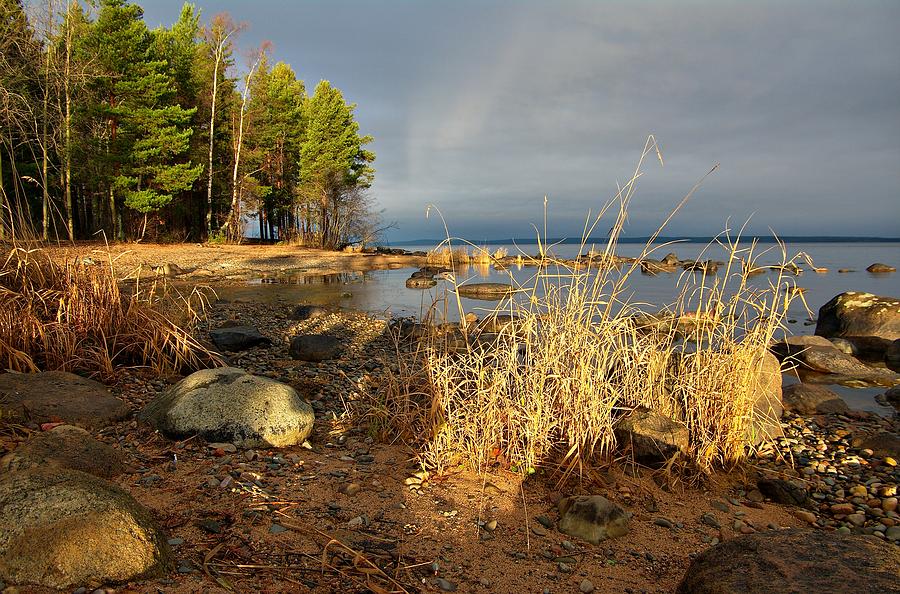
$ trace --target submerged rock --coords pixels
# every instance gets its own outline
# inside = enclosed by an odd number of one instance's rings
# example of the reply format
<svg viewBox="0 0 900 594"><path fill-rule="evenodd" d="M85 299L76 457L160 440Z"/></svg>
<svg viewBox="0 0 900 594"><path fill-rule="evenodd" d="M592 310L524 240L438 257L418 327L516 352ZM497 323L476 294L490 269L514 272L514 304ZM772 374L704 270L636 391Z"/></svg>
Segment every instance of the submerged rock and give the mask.
<svg viewBox="0 0 900 594"><path fill-rule="evenodd" d="M30 422L39 424L54 421L60 421L90 429L97 429L126 418L131 414L128 405L112 396L102 384L68 372L50 371L37 373L0 373L0 405L4 421L21 423Z"/></svg>
<svg viewBox="0 0 900 594"><path fill-rule="evenodd" d="M879 296L862 292L846 292L838 295L820 308L815 334L828 337L874 336L892 341L900 338L900 300L891 297Z"/></svg>
<svg viewBox="0 0 900 594"><path fill-rule="evenodd" d="M35 467L76 470L104 478L111 478L123 473L128 467L121 452L95 439L84 429L68 425L63 425L36 435L0 460L0 471L20 471Z"/></svg>
<svg viewBox="0 0 900 594"><path fill-rule="evenodd" d="M574 496L561 499L558 504L560 518L558 526L560 531L570 536L580 538L590 543L597 544L607 539L616 538L626 535L629 531L628 524L629 520L628 515L622 508L600 495L593 496Z"/></svg>
<svg viewBox="0 0 900 594"><path fill-rule="evenodd" d="M314 410L292 387L268 378L251 375L240 369L227 367L199 371L185 378L147 405L141 413L141 418L166 434L179 438L199 435L210 442L232 442L244 447L283 447L302 443L313 432Z"/></svg>
<svg viewBox="0 0 900 594"><path fill-rule="evenodd" d="M170 564L170 548L150 513L119 487L96 477L72 470L35 469L0 476L0 579L13 584L31 584L61 589L85 585L115 584L164 574Z"/></svg>
<svg viewBox="0 0 900 594"><path fill-rule="evenodd" d="M676 591L679 594L774 594L799 593L836 594L848 592L894 594L900 593L898 570L900 566L900 547L887 546L875 537L802 529L790 529L739 536L709 548L693 560Z"/></svg>
<svg viewBox="0 0 900 594"><path fill-rule="evenodd" d="M405 283L405 286L410 289L426 289L431 288L437 285L437 281L429 276L414 276L407 279Z"/></svg>

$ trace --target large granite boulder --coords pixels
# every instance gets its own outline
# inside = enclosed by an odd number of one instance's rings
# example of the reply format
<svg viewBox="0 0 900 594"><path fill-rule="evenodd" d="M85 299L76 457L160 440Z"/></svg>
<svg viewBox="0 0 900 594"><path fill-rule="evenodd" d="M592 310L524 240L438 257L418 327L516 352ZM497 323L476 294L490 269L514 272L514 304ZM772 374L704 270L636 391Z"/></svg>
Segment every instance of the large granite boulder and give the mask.
<svg viewBox="0 0 900 594"><path fill-rule="evenodd" d="M823 336L811 335L794 335L786 337L784 340L770 344L770 350L781 359L801 353L805 350L812 347L831 348L836 348L835 344L831 341Z"/></svg>
<svg viewBox="0 0 900 594"><path fill-rule="evenodd" d="M558 523L559 530L565 534L596 544L608 539L621 537L629 533L629 516L621 507L601 496L574 496L561 499L558 504L560 519Z"/></svg>
<svg viewBox="0 0 900 594"><path fill-rule="evenodd" d="M261 334L257 328L249 326L227 326L211 330L209 334L210 338L216 347L225 351L237 352L249 349L258 346L268 346L272 344L271 339Z"/></svg>
<svg viewBox="0 0 900 594"><path fill-rule="evenodd" d="M709 548L694 559L676 590L677 594L768 594L809 593L826 594L863 593L900 594L900 547L888 545L873 536L851 535L804 529L790 529L739 536Z"/></svg>
<svg viewBox="0 0 900 594"><path fill-rule="evenodd" d="M784 410L802 415L845 413L849 412L849 408L839 395L826 387L814 384L797 383L785 386L782 395Z"/></svg>
<svg viewBox="0 0 900 594"><path fill-rule="evenodd" d="M128 466L124 457L120 451L96 440L84 429L68 425L63 425L36 435L0 460L0 471L20 471L35 467L76 470L104 478L112 478L125 472Z"/></svg>
<svg viewBox="0 0 900 594"><path fill-rule="evenodd" d="M51 371L36 373L0 373L0 407L4 420L19 423L32 422L37 424L60 421L90 429L97 429L127 418L131 413L127 405L110 394L102 384L68 372Z"/></svg>
<svg viewBox="0 0 900 594"><path fill-rule="evenodd" d="M170 564L171 555L166 541L149 512L119 487L96 477L76 471L51 468L30 470L0 475L0 580L13 584L38 585L57 589L119 583L163 575Z"/></svg>
<svg viewBox="0 0 900 594"><path fill-rule="evenodd" d="M230 442L246 447L283 447L302 443L312 432L314 420L314 410L292 387L269 378L251 375L240 369L228 367L198 371L183 379L147 405L141 413L142 418L166 434L178 438L199 435L211 442Z"/></svg>
<svg viewBox="0 0 900 594"><path fill-rule="evenodd" d="M897 298L875 295L863 292L845 292L836 296L820 308L815 334L826 337L843 337L866 336L878 337L892 341L900 338L900 302Z"/></svg>

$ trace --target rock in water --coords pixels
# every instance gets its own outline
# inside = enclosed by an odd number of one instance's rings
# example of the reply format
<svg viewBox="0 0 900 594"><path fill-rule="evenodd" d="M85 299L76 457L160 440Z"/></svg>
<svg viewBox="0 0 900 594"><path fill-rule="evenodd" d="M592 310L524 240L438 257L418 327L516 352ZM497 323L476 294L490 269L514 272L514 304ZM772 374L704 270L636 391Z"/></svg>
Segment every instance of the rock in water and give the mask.
<svg viewBox="0 0 900 594"><path fill-rule="evenodd" d="M854 336L877 337L892 341L900 338L900 300L891 297L879 296L862 292L846 292L838 295L820 308L815 334L827 337L850 337Z"/></svg>
<svg viewBox="0 0 900 594"><path fill-rule="evenodd" d="M0 405L4 421L43 423L62 420L70 424L90 429L100 428L129 417L130 411L126 404L111 395L101 383L67 372L52 371L37 373L0 373Z"/></svg>
<svg viewBox="0 0 900 594"><path fill-rule="evenodd" d="M489 300L500 300L513 292L513 288L510 284L486 282L488 283L471 283L458 286L457 291L460 296L474 299Z"/></svg>
<svg viewBox="0 0 900 594"><path fill-rule="evenodd" d="M292 311L289 317L292 320L301 321L323 317L330 313L325 308L313 305L297 305Z"/></svg>
<svg viewBox="0 0 900 594"><path fill-rule="evenodd" d="M212 342L219 348L226 351L236 352L246 350L253 347L263 345L267 346L271 344L271 340L265 336L261 334L257 328L249 326L230 326L211 330L209 334Z"/></svg>
<svg viewBox="0 0 900 594"><path fill-rule="evenodd" d="M677 589L677 594L779 594L796 593L841 594L850 592L892 594L900 594L900 547L887 545L875 537L802 529L790 529L739 536L707 549L692 562Z"/></svg>
<svg viewBox="0 0 900 594"><path fill-rule="evenodd" d="M635 410L616 424L615 431L616 440L620 446L630 446L634 459L642 463L651 464L664 463L677 454L686 453L689 447L689 432L685 425L661 414L644 408L640 408Z"/></svg>
<svg viewBox="0 0 900 594"><path fill-rule="evenodd" d="M62 589L80 585L112 584L163 575L170 564L170 552L167 542L148 511L117 486L90 475L76 471L53 469L35 469L0 476L0 579L13 584L32 584Z"/></svg>
<svg viewBox="0 0 900 594"><path fill-rule="evenodd" d="M561 499L558 505L560 515L559 530L567 535L579 538L591 543L596 544L607 539L620 537L629 533L628 516L624 510L604 497L598 496L574 496Z"/></svg>
<svg viewBox="0 0 900 594"><path fill-rule="evenodd" d="M302 443L311 433L314 421L314 410L292 387L268 378L251 375L238 368L219 368L199 371L185 378L147 405L141 413L141 418L165 433L178 438L199 435L212 442L231 442L246 447L283 447Z"/></svg>
<svg viewBox="0 0 900 594"><path fill-rule="evenodd" d="M874 263L865 269L869 272L879 274L896 272L896 267L881 263Z"/></svg>
<svg viewBox="0 0 900 594"><path fill-rule="evenodd" d="M416 277L414 276L407 279L405 283L405 286L410 289L426 289L431 288L437 285L437 281L430 277Z"/></svg>
<svg viewBox="0 0 900 594"><path fill-rule="evenodd" d="M849 408L839 395L824 386L811 384L798 383L783 387L783 404L785 410L803 415L842 413L848 412Z"/></svg>
<svg viewBox="0 0 900 594"><path fill-rule="evenodd" d="M292 338L289 350L292 358L299 360L310 362L319 362L336 358L340 355L341 349L341 343L338 339L325 335L310 334L306 335L298 335Z"/></svg>
<svg viewBox="0 0 900 594"><path fill-rule="evenodd" d="M104 478L111 478L125 472L127 465L121 452L93 438L87 431L73 426L63 425L54 428L50 431L38 434L12 452L0 459L0 471L20 471L35 467L76 470Z"/></svg>

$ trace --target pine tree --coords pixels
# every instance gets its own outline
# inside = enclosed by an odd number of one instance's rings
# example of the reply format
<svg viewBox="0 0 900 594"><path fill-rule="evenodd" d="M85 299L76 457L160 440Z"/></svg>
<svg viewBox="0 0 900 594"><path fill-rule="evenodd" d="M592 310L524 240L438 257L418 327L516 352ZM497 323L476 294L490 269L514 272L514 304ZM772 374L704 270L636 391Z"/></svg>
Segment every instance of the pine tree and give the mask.
<svg viewBox="0 0 900 594"><path fill-rule="evenodd" d="M320 247L336 248L347 239L348 221L342 215L353 211L353 202L359 198L358 191L370 187L375 170L370 166L376 155L363 147L372 141L372 136L359 136L359 126L352 115L356 105L346 103L341 92L324 79L317 86L313 95L305 104L305 116L306 130L300 156L300 175L303 192L306 199L318 207L318 219L316 224Z"/></svg>

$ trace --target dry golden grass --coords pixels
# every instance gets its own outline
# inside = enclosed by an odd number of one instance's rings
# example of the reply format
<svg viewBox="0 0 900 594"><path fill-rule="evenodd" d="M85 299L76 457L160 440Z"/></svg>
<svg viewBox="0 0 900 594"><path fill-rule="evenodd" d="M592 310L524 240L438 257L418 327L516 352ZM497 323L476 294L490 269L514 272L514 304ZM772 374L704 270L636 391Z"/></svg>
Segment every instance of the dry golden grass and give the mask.
<svg viewBox="0 0 900 594"><path fill-rule="evenodd" d="M721 240L729 257L718 276L686 273L679 278L680 295L656 328L645 327L641 304L630 301L629 280L642 259L661 247L648 243L641 257L629 266L592 268L579 262L567 266L551 259L539 237L542 262L531 282L518 286L517 297L502 301L491 315L508 315L514 319L496 334L478 336L470 327L454 333L432 332L415 346L412 353L401 353L399 370L374 397L369 413L374 428L417 445L423 465L439 472L461 465L481 472L497 462L526 474L547 463L558 464L567 472L578 471L615 451L614 428L618 419L639 406L648 407L687 425L689 435L688 462L705 474L743 459L754 435L754 407L767 346L785 318L792 292L783 290L794 282L780 272L772 277L766 290L751 289L746 272L758 257L755 244L739 248L737 241ZM641 168L640 163L630 182L584 227L586 239L606 214L616 218L608 243L596 256L612 260ZM651 137L640 161L657 150Z"/></svg>
<svg viewBox="0 0 900 594"><path fill-rule="evenodd" d="M60 264L52 260L43 250L12 247L0 266L0 362L4 369L19 371L66 370L111 378L117 366L148 366L162 374L222 364L221 359L194 339L189 332L206 303L199 290L183 296L155 281L143 286L136 283L126 290L115 276L112 259L98 265L76 261Z"/></svg>

